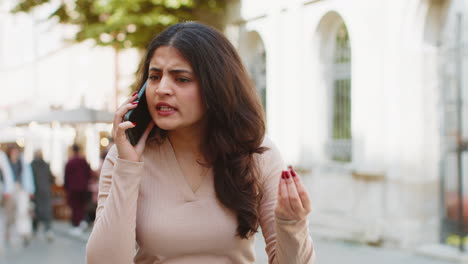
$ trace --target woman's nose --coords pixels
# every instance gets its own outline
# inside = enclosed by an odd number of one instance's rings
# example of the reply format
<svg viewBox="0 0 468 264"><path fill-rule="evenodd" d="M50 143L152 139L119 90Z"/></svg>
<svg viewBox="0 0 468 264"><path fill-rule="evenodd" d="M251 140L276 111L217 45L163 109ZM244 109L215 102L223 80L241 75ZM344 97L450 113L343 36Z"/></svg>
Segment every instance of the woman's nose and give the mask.
<svg viewBox="0 0 468 264"><path fill-rule="evenodd" d="M163 77L162 77L156 89L156 93L161 96L162 95L171 95L172 93L171 82L169 78Z"/></svg>

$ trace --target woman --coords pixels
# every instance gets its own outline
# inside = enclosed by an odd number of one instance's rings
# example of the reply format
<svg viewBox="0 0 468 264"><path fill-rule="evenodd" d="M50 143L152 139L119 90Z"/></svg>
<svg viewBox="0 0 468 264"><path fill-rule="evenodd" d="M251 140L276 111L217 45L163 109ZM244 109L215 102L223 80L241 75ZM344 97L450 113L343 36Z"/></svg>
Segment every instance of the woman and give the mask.
<svg viewBox="0 0 468 264"><path fill-rule="evenodd" d="M113 132L116 147L111 149L102 167L96 222L87 246L87 263L205 263L255 263L253 236L261 226L270 263L313 263L314 252L308 228L307 216L310 211L310 201L301 180L290 167L287 171L277 150L270 140L264 138L265 128L264 116L259 98L235 49L222 34L206 26L192 22L173 25L153 39L142 64L140 86L147 82L145 101L152 121L137 144L132 147L124 132L138 124L122 120L126 112L137 107L135 93L116 111Z"/></svg>
<svg viewBox="0 0 468 264"><path fill-rule="evenodd" d="M35 214L33 220L32 225L34 236L37 235L38 228L41 223L44 225L44 233L48 242L53 242L53 235L51 230L51 226L53 218L52 195L52 187L54 183L54 177L52 174L49 164L43 159L43 155L41 150L36 150L34 153L34 158L31 164L32 173L34 178L35 189L34 198L34 210Z"/></svg>
<svg viewBox="0 0 468 264"><path fill-rule="evenodd" d="M5 229L5 240L7 244L11 244L12 230L16 226L16 230L23 240L23 245L28 246L32 235L32 225L30 199L34 196L35 189L34 185L34 181L30 165L24 161L20 149L15 143L7 147L7 154L9 163L11 170L11 175L12 179L10 180L13 184L6 186L5 191L7 195L5 201L5 210L6 214Z"/></svg>

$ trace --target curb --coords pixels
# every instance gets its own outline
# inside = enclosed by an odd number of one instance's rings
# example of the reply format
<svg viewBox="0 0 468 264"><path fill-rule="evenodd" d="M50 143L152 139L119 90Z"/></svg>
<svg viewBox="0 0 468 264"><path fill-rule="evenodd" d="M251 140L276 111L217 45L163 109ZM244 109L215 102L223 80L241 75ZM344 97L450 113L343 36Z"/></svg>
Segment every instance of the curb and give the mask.
<svg viewBox="0 0 468 264"><path fill-rule="evenodd" d="M438 259L445 260L458 263L468 263L468 253L462 253L455 247L443 244L433 244L429 245L425 245L415 250L415 254L428 257L427 256Z"/></svg>

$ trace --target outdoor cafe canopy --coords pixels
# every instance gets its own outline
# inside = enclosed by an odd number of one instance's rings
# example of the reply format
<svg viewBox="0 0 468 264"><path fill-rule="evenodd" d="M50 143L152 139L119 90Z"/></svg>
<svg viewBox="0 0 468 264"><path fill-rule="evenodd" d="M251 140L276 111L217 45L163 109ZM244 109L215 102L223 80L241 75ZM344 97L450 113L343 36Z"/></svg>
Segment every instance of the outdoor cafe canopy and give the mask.
<svg viewBox="0 0 468 264"><path fill-rule="evenodd" d="M13 120L9 125L14 126L24 126L28 125L32 122L35 122L39 124L45 124L54 122L58 122L62 124L68 124L75 125L73 124L92 123L112 123L113 118L114 114L110 112L82 107L74 109L68 110L53 110L48 112L42 113L25 118L17 120Z"/></svg>

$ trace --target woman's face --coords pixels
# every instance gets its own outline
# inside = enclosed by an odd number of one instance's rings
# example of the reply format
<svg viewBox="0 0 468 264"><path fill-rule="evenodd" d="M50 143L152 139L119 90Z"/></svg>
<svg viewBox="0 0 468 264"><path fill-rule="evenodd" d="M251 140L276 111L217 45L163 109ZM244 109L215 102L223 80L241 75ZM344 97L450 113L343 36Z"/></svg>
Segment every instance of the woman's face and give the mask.
<svg viewBox="0 0 468 264"><path fill-rule="evenodd" d="M162 129L172 131L190 129L188 130L200 129L206 110L201 98L201 92L197 79L189 62L185 60L176 48L169 46L162 46L157 48L152 57L149 64L148 81L146 91L146 96L148 104L148 108L152 118L156 125Z"/></svg>

